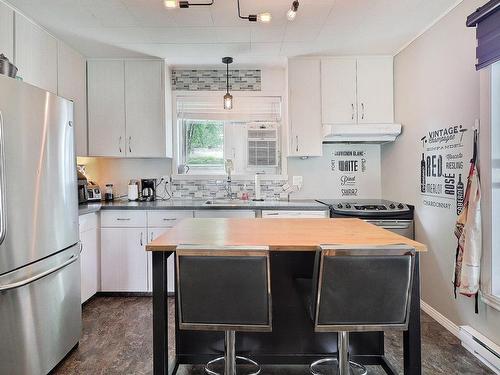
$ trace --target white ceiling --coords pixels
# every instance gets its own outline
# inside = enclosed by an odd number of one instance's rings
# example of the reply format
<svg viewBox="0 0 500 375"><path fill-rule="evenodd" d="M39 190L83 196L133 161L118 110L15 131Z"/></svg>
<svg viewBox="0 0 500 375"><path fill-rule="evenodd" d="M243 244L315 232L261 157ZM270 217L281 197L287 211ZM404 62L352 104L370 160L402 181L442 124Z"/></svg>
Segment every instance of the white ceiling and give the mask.
<svg viewBox="0 0 500 375"><path fill-rule="evenodd" d="M236 0L215 0L214 6L169 10L163 7L163 0L7 0L14 6L88 57L131 57L147 55L162 57L174 65L220 64L223 56L233 56L236 63L243 65L283 64L289 56L316 54L341 55L374 54L393 54L454 5L458 0L300 0L299 12L294 22L288 22L285 15L293 0L240 0L243 14L269 11L274 16L270 24L250 23L237 17ZM193 2L207 2L207 0L189 0Z"/></svg>

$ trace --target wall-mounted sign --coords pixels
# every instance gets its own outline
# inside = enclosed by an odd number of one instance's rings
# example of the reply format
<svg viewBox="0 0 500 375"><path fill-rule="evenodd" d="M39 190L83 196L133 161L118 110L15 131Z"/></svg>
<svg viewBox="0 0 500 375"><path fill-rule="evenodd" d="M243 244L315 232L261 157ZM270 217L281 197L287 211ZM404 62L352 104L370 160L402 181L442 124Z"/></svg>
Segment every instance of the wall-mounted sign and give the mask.
<svg viewBox="0 0 500 375"><path fill-rule="evenodd" d="M465 183L467 177L466 170L468 163L466 156L466 152L464 148L466 128L461 125L454 125L448 127L429 131L425 136L420 139L422 147L422 152L420 164L420 191L422 198L422 202L424 206L434 207L449 210L456 210L458 215L463 208Z"/></svg>
<svg viewBox="0 0 500 375"><path fill-rule="evenodd" d="M369 173L370 164L369 159L376 163L376 157L370 154L375 151L367 147L351 145L340 145L332 151L331 158L331 170L335 178L338 182L337 187L338 191L336 195L340 198L355 198L368 195L364 189L369 189L371 178L371 173Z"/></svg>

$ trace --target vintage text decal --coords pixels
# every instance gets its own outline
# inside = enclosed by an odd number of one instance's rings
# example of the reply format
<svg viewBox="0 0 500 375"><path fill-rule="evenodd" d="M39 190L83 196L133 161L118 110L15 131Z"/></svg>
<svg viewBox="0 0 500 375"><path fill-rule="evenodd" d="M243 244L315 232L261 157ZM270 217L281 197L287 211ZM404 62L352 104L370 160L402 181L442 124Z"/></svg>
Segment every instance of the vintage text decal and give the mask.
<svg viewBox="0 0 500 375"><path fill-rule="evenodd" d="M465 185L467 176L464 171L467 166L466 152L464 148L466 128L461 125L455 125L444 128L430 131L420 140L422 148L420 164L420 190L423 205L426 206L450 210L456 210L458 215L463 207Z"/></svg>

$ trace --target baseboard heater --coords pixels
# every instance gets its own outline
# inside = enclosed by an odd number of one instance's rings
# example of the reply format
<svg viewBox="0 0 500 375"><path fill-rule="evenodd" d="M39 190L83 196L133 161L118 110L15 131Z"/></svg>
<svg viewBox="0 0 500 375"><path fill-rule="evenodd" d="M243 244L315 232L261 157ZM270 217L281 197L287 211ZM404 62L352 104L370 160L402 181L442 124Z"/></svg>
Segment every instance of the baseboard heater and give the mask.
<svg viewBox="0 0 500 375"><path fill-rule="evenodd" d="M496 344L470 326L460 326L459 337L463 346L496 374L500 374L500 346Z"/></svg>

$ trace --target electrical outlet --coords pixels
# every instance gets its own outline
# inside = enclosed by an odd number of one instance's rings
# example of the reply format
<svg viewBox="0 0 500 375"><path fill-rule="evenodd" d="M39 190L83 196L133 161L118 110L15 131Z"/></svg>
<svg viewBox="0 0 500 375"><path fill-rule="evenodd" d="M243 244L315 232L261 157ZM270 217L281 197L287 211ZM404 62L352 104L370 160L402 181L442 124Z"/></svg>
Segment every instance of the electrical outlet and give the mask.
<svg viewBox="0 0 500 375"><path fill-rule="evenodd" d="M292 183L295 186L301 187L303 184L303 176L293 176Z"/></svg>

